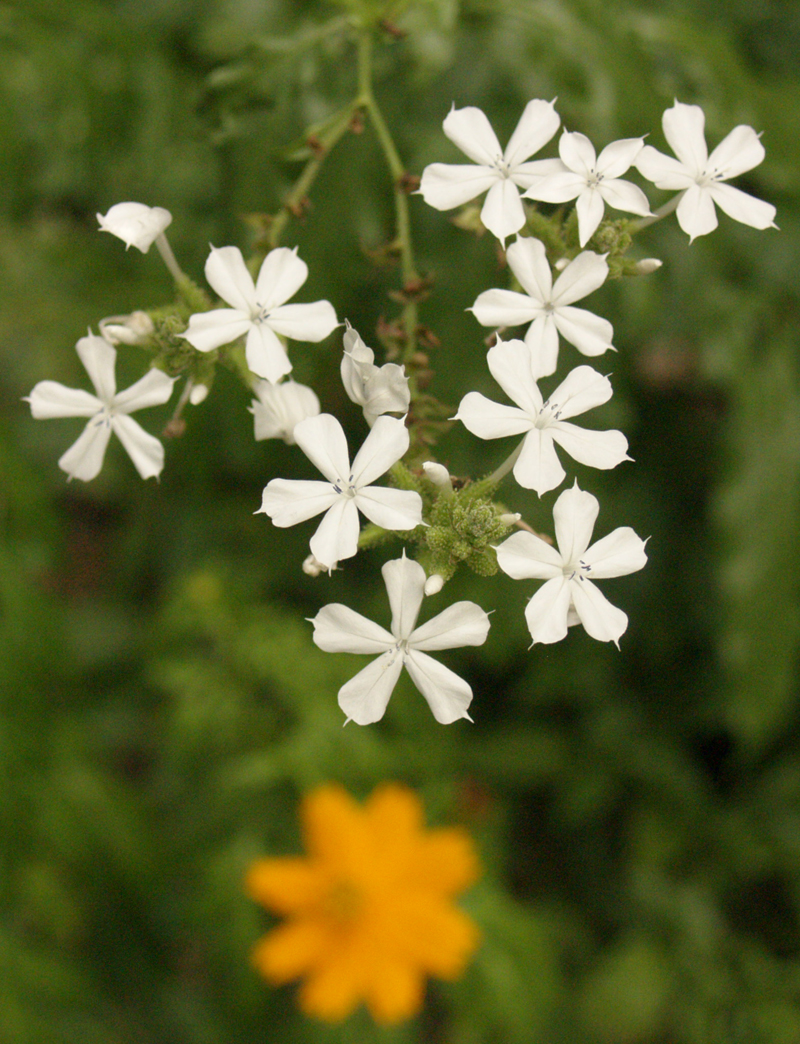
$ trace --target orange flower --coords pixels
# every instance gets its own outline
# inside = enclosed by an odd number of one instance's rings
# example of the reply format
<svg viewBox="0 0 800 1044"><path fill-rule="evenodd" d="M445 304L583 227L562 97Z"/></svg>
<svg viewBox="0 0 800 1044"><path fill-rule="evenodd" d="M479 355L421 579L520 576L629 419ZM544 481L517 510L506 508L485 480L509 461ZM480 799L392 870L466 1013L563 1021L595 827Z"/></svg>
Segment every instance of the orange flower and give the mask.
<svg viewBox="0 0 800 1044"><path fill-rule="evenodd" d="M307 857L268 858L257 861L248 872L246 886L251 897L287 919L254 946L253 961L265 978L276 986L303 977L298 1001L304 1013L329 1022L342 1021L363 1001L377 1023L393 1023L409 1018L421 1009L427 975L453 980L459 977L478 943L480 934L475 924L451 900L477 878L479 870L472 840L459 828L425 830L421 801L408 787L386 783L375 790L362 808L338 785L328 784L311 791L302 802L301 813Z"/></svg>

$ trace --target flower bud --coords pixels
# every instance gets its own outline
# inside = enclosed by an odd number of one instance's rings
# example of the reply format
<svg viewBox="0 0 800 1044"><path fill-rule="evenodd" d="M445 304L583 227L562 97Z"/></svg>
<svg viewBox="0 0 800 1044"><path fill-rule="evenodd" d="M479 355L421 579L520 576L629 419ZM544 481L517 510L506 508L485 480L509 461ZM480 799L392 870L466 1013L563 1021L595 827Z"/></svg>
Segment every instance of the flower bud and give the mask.
<svg viewBox="0 0 800 1044"><path fill-rule="evenodd" d="M190 403L195 406L201 404L207 397L209 390L207 385L201 383L193 385L193 386L190 392L189 399Z"/></svg>
<svg viewBox="0 0 800 1044"><path fill-rule="evenodd" d="M126 315L114 315L100 320L99 325L101 335L110 343L114 345L122 343L132 345L143 343L154 332L154 325L148 313L138 310Z"/></svg>
<svg viewBox="0 0 800 1044"><path fill-rule="evenodd" d="M635 271L637 275L647 275L652 273L659 269L663 263L660 259L652 258L647 258L637 262L635 266Z"/></svg>
<svg viewBox="0 0 800 1044"><path fill-rule="evenodd" d="M362 407L366 421L371 428L378 416L387 413L407 413L410 402L410 393L404 367L391 363L378 367L374 364L374 353L363 341L358 333L348 324L343 340L344 353L341 365L341 376L346 393L351 400Z"/></svg>
<svg viewBox="0 0 800 1044"><path fill-rule="evenodd" d="M317 577L322 573L328 571L327 567L322 563L317 560L313 554L311 554L302 562L302 571L307 575L313 577Z"/></svg>
<svg viewBox="0 0 800 1044"><path fill-rule="evenodd" d="M438 463L429 461L423 463L422 467L428 479L436 486L445 489L452 490L452 485L451 477L446 467Z"/></svg>
<svg viewBox="0 0 800 1044"><path fill-rule="evenodd" d="M140 203L124 202L112 206L106 215L96 214L101 231L109 232L122 240L126 245L126 249L133 245L143 253L147 253L151 245L164 231L172 221L172 215L166 209L158 207L150 207Z"/></svg>
<svg viewBox="0 0 800 1044"><path fill-rule="evenodd" d="M433 574L426 579L424 586L424 594L427 596L433 595L441 591L444 585L444 578L439 574Z"/></svg>
<svg viewBox="0 0 800 1044"><path fill-rule="evenodd" d="M521 518L521 513L504 513L499 516L500 523L508 527L514 526Z"/></svg>

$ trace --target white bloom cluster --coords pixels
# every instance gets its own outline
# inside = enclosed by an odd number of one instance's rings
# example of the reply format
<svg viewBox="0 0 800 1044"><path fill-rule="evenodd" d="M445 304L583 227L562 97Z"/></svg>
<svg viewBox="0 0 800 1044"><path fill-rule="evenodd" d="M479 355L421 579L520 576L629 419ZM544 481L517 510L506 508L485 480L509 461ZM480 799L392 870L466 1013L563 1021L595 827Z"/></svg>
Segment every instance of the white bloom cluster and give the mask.
<svg viewBox="0 0 800 1044"><path fill-rule="evenodd" d="M255 440L276 438L297 446L322 475L320 480L272 478L264 487L260 509L280 529L321 516L301 568L309 577L329 574L367 542L397 531L430 551L428 571L403 553L382 566L392 616L389 631L339 602L327 605L313 618L314 642L323 650L376 656L340 690L339 703L348 720L364 725L381 719L404 667L441 724L467 718L472 696L470 685L428 653L484 643L489 630L489 614L473 602L459 601L417 626L423 599L440 593L458 563L434 555L450 538L459 540L459 562L474 550L452 520L456 507L469 503L469 485L453 479L443 464L413 456L414 472L406 465L420 384L400 363L376 364L373 351L347 322L340 369L344 393L362 410L368 433L352 461L343 426L322 408L315 391L292 380L286 339L320 343L340 324L330 302L289 303L307 280L308 269L294 248L277 247L266 254L255 279L237 246L213 247L205 265L206 280L227 307L214 307L180 270L165 237L170 212L136 203L119 203L99 218L100 227L145 253L154 242L184 297L182 339L195 350L175 418L186 403L199 404L208 393L216 350L239 343L229 354L255 397L252 406ZM637 216L634 231L674 211L691 240L717 227L716 206L738 221L760 229L774 226L775 208L724 183L760 163L765 152L754 129L739 125L708 155L701 108L676 102L663 116L663 130L676 158L664 155L638 137L612 142L599 152L582 133L563 131L555 158L530 159L554 137L561 123L553 101L530 100L504 150L485 115L477 108L452 109L443 123L444 133L473 163L461 165L434 163L424 169L418 191L429 205L445 212L485 195L480 219L505 249L513 287L488 289L478 295L471 310L479 324L498 331L486 358L489 372L511 404L497 402L474 390L464 395L454 418L481 440L516 439L508 458L483 484L490 492L510 472L520 487L543 497L565 482L565 458L605 471L631 459L623 432L582 428L574 419L610 401L610 377L583 363L554 380L562 341L593 359L615 350L611 323L577 304L605 284L614 259L603 220L606 206ZM591 544L600 503L575 482L558 496L552 509L556 546L534 533L520 514L482 499L475 510L475 532L497 534L478 546L476 572L502 571L513 579L545 581L527 602L525 618L533 644L558 642L578 623L593 639L618 644L629 619L600 592L594 581L630 574L646 565L645 542L629 527L620 527ZM116 345L162 346L152 316L140 311L101 320L101 337L90 333L76 345L96 394L43 380L28 398L34 418L87 417L86 430L58 462L71 478L92 479L99 472L111 433L116 432L142 478L158 475L164 464L164 447L129 417L132 411L168 402L175 379L156 366L126 391L116 393ZM559 251L527 232L526 199L559 205L575 199L575 224ZM631 169L677 195L654 214L643 190L621 176ZM662 262L652 258L629 264L631 273L653 273ZM184 344L169 372L186 370ZM500 339L501 332L524 326L520 338ZM595 235L603 253L585 248ZM361 531L361 515L372 525ZM375 484L387 474L391 485Z"/></svg>

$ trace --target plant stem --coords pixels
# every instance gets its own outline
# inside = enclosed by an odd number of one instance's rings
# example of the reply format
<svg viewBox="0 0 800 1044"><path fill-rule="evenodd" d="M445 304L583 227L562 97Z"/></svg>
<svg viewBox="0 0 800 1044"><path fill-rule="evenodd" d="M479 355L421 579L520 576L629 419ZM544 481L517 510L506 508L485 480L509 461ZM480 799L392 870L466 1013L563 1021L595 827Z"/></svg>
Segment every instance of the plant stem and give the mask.
<svg viewBox="0 0 800 1044"><path fill-rule="evenodd" d="M155 244L164 262L170 273L178 284L179 284L187 278L178 264L171 247L164 233L162 231L155 240Z"/></svg>
<svg viewBox="0 0 800 1044"><path fill-rule="evenodd" d="M484 486L491 487L497 485L505 475L511 471L522 451L524 439L509 456L495 471L485 478L476 483L476 486Z"/></svg>
<svg viewBox="0 0 800 1044"><path fill-rule="evenodd" d="M682 190L650 216L631 223L629 230L632 234L662 219L672 213L677 207L685 193Z"/></svg>

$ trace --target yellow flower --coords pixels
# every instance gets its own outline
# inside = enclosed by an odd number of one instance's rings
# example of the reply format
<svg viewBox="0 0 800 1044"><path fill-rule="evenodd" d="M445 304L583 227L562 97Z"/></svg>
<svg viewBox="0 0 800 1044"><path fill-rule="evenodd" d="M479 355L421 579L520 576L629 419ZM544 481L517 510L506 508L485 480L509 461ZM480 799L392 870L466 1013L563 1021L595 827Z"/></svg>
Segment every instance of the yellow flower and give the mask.
<svg viewBox="0 0 800 1044"><path fill-rule="evenodd" d="M458 979L479 941L478 927L451 900L474 881L480 872L471 838L459 828L425 830L421 801L409 788L394 784L382 784L361 807L338 785L328 784L311 791L302 802L301 815L307 857L266 858L252 865L245 880L250 897L287 919L254 946L253 964L275 986L303 977L298 1001L304 1013L329 1022L343 1021L363 1000L378 1023L399 1022L416 1014L422 1006L426 976L431 975L450 980Z"/></svg>

